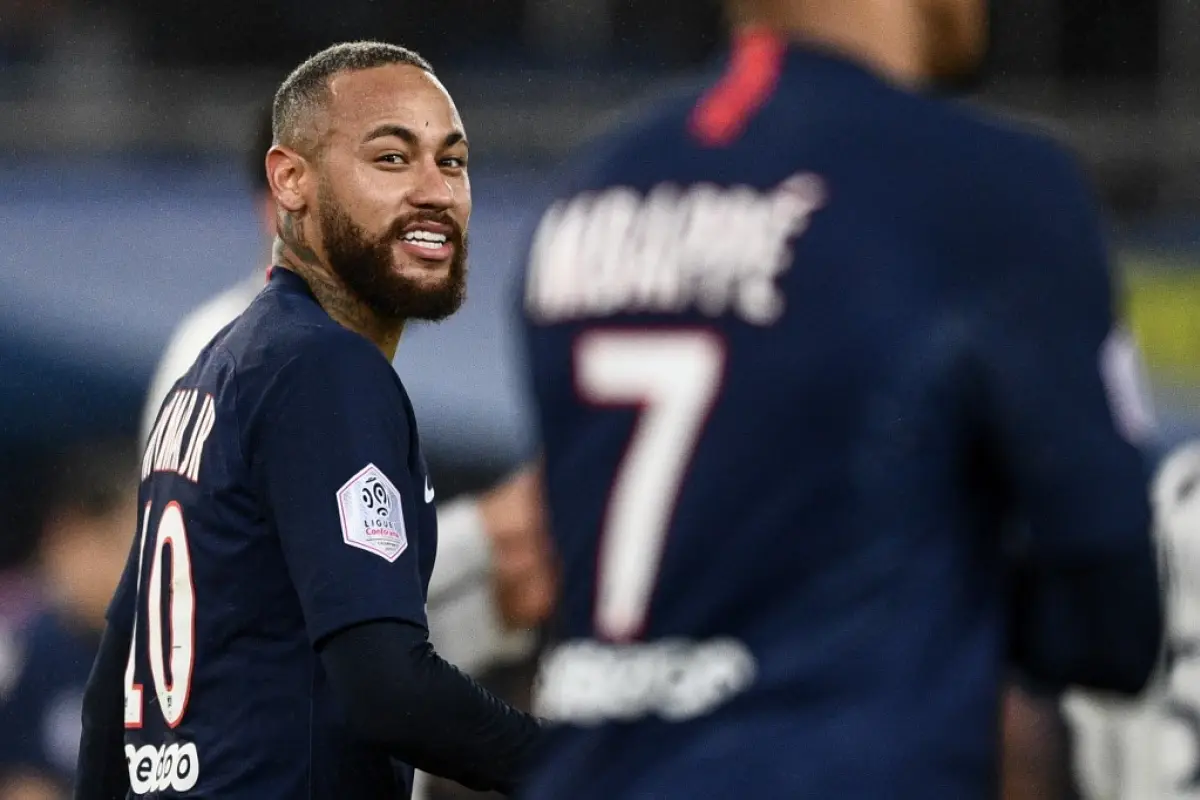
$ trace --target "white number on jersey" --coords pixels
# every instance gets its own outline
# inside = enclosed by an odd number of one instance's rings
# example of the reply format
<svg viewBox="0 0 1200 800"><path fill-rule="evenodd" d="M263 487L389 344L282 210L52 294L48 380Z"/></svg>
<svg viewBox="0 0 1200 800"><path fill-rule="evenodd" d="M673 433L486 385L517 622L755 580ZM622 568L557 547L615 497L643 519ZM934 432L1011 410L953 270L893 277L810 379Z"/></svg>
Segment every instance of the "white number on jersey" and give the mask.
<svg viewBox="0 0 1200 800"><path fill-rule="evenodd" d="M586 333L578 342L575 353L577 386L584 399L598 405L639 406L642 413L615 478L601 536L597 577L595 624L600 635L616 641L635 638L643 628L672 515L688 463L722 380L725 355L721 339L704 331L644 332L603 332Z"/></svg>
<svg viewBox="0 0 1200 800"><path fill-rule="evenodd" d="M194 664L194 641L195 595L188 540L181 508L177 502L170 502L165 509L157 526L144 606L148 636L147 653L159 707L168 726L174 728L180 724L187 707ZM125 727L140 728L143 723L143 687L133 681L137 643L137 621L143 608L141 581L146 540L152 508L148 502L144 511L139 552L137 608L125 676ZM163 597L164 587L168 594L169 632L164 642ZM162 568L164 552L170 547L169 583ZM170 647L169 678L165 652Z"/></svg>

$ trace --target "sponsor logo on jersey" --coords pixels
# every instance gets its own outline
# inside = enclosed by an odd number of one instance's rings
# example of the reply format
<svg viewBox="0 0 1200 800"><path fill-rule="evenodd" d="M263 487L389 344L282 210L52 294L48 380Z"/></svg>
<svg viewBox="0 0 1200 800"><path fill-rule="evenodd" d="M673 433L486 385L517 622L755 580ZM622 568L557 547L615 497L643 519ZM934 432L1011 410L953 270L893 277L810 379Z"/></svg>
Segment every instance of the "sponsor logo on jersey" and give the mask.
<svg viewBox="0 0 1200 800"><path fill-rule="evenodd" d="M344 541L349 545L377 555L393 563L407 548L408 544L400 494L392 482L374 464L369 464L339 489L336 495Z"/></svg>
<svg viewBox="0 0 1200 800"><path fill-rule="evenodd" d="M612 720L631 720L653 714L670 721L682 721L706 714L752 685L757 669L755 659L744 644L731 638L697 642L680 639L668 639L645 644L610 645L595 641L573 641L556 648L542 662L535 691L535 712L546 719L580 725L591 725Z"/></svg>
<svg viewBox="0 0 1200 800"><path fill-rule="evenodd" d="M136 796L159 792L187 792L195 787L200 777L200 767L197 748L193 743L177 742L159 746L147 745L137 748L130 744L125 746L131 789Z"/></svg>
<svg viewBox="0 0 1200 800"><path fill-rule="evenodd" d="M746 186L660 184L644 195L627 186L583 194L552 206L542 219L532 247L526 298L527 311L536 322L549 323L623 313L681 313L694 310L712 318L729 314L761 327L776 322L784 312L785 299L776 281L793 263L793 241L808 229L813 215L827 203L823 180L812 173L800 173L765 191Z"/></svg>

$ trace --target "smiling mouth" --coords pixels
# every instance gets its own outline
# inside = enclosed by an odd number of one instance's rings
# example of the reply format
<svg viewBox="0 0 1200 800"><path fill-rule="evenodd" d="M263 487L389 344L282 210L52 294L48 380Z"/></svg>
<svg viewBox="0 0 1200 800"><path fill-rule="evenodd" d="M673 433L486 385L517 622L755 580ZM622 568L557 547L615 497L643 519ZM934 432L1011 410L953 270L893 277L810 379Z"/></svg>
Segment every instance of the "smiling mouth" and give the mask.
<svg viewBox="0 0 1200 800"><path fill-rule="evenodd" d="M445 234L422 230L413 230L404 235L400 241L403 250L411 255L423 260L433 262L441 262L451 257L454 251L454 245Z"/></svg>

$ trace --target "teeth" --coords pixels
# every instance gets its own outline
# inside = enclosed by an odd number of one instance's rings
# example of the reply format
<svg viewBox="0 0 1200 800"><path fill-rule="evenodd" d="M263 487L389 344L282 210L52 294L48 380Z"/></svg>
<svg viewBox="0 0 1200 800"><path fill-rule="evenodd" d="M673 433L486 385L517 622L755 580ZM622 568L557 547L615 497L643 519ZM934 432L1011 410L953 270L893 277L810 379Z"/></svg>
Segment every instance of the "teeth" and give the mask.
<svg viewBox="0 0 1200 800"><path fill-rule="evenodd" d="M404 237L406 241L417 243L426 242L432 242L439 246L447 241L447 237L443 234L435 233L422 230L417 230L407 233Z"/></svg>
<svg viewBox="0 0 1200 800"><path fill-rule="evenodd" d="M443 245L443 243L417 240L407 240L411 243L423 249L435 250L440 249Z"/></svg>

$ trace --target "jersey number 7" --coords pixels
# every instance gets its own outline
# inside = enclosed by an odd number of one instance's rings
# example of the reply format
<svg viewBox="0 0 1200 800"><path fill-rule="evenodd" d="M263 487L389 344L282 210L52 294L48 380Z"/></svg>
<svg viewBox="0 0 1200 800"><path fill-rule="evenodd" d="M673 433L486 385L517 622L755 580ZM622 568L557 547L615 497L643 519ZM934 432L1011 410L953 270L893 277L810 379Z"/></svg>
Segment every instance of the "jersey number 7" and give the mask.
<svg viewBox="0 0 1200 800"><path fill-rule="evenodd" d="M671 521L686 470L724 376L725 351L721 338L704 330L677 330L658 332L595 331L582 335L575 347L576 388L583 399L597 406L638 406L642 412L614 479L600 539L594 624L599 636L616 641L634 639L642 632Z"/></svg>
<svg viewBox="0 0 1200 800"><path fill-rule="evenodd" d="M137 608L125 674L124 713L125 728L141 728L143 724L143 686L134 682L138 619L144 602L147 633L147 654L159 708L168 727L175 728L180 724L187 707L194 665L195 621L195 595L187 533L180 505L172 501L165 507L156 530L149 577L144 598L140 589L147 533L151 516L151 504L147 503L144 510L139 548ZM168 592L169 634L164 643L163 596L164 589ZM169 577L163 571L164 553L169 551ZM168 677L166 658L167 647L170 653Z"/></svg>

